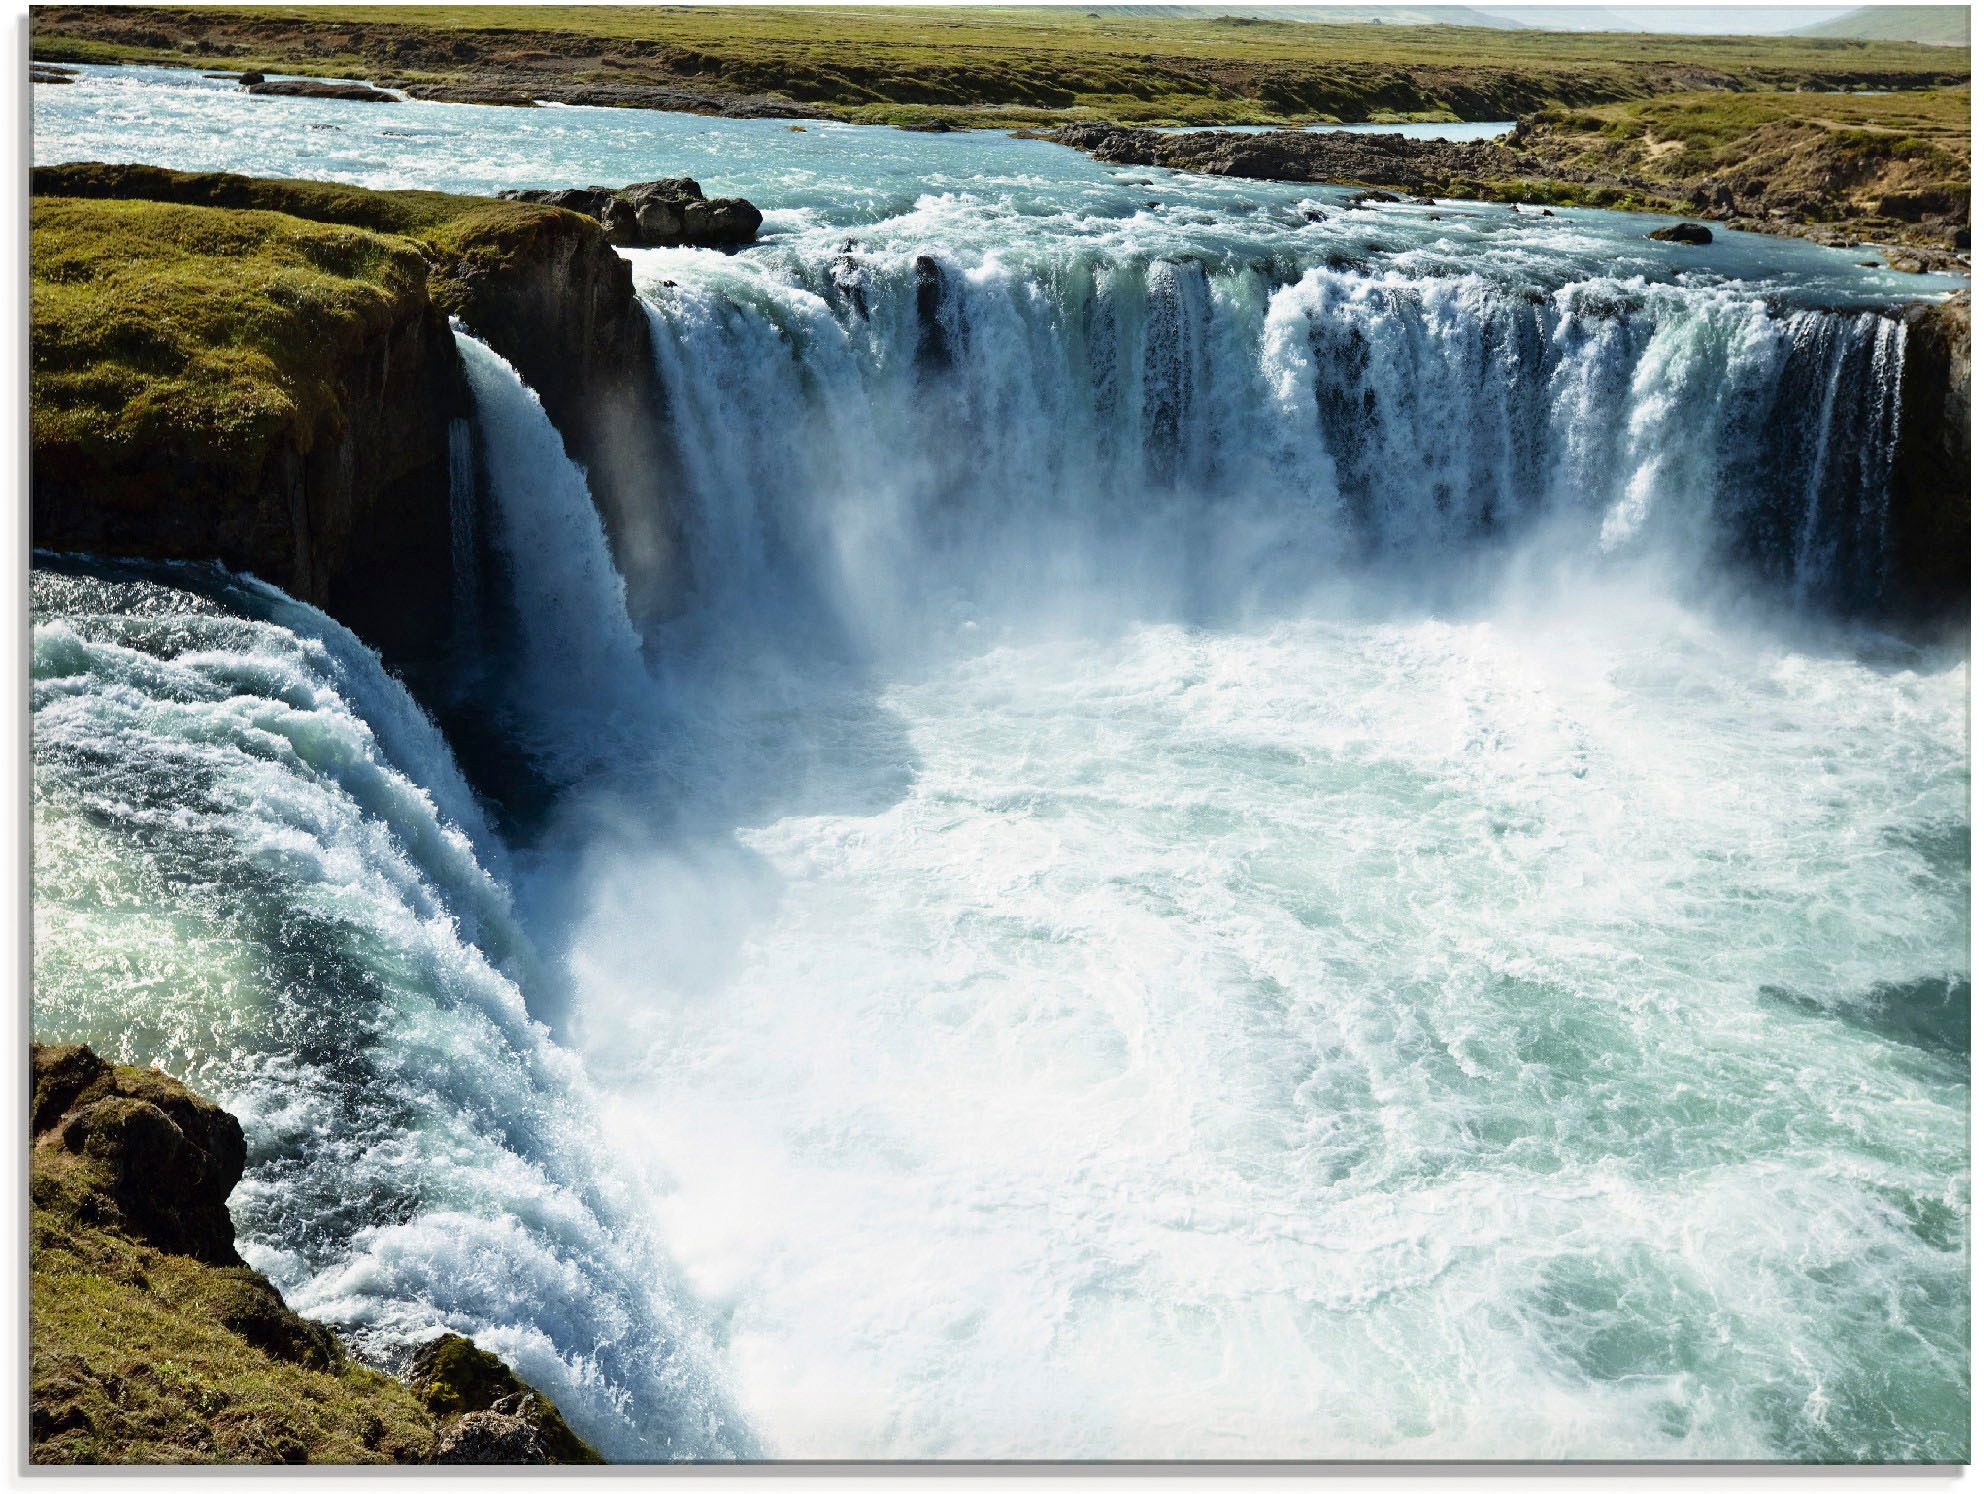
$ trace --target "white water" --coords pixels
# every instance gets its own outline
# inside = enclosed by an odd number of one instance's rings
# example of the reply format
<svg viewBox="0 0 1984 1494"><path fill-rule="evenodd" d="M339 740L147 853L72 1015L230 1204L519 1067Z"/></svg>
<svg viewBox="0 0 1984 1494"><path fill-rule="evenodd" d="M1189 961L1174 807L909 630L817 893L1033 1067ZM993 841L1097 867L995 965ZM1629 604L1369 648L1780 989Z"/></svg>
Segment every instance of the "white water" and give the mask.
<svg viewBox="0 0 1984 1494"><path fill-rule="evenodd" d="M573 1003L563 1029L614 1102L608 1129L668 1160L662 1231L726 1323L740 1401L777 1456L1935 1458L1962 1444L1966 1387L1967 668L1951 661L1865 662L1714 600L1732 573L1799 605L1877 580L1901 329L1882 317L1775 312L1754 298L1591 282L1524 300L1487 281L1313 271L1291 283L1170 263L947 264L936 292L906 254L765 263L663 251L641 256L703 587L658 645L670 723L654 755L575 795L524 876L526 907L554 904Z"/></svg>
<svg viewBox="0 0 1984 1494"><path fill-rule="evenodd" d="M472 1335L554 1399L580 1433L619 1458L748 1457L757 1445L728 1407L700 1311L685 1298L609 1145L598 1135L580 1068L529 1016L521 989L543 979L500 880L506 862L434 727L371 655L334 622L270 589L188 569L173 576L219 602L150 584L38 574L34 649L35 1025L38 1037L95 1042L108 1056L164 1066L235 1110L251 1142L248 1174L230 1201L245 1258L274 1279L297 1310L339 1323L359 1346L381 1354L447 1328Z"/></svg>
<svg viewBox="0 0 1984 1494"><path fill-rule="evenodd" d="M489 831L432 729L332 624L256 591L251 622L209 619L181 594L135 625L93 593L53 595L37 633L37 1029L165 1063L244 1111L256 1153L240 1210L252 1249L298 1303L386 1343L447 1325L477 1332L621 1456L1961 1458L1968 1443L1968 663L1832 625L1889 601L1884 492L1906 336L1876 309L1904 282L1815 246L1727 236L1706 253L1646 242L1631 217L1347 205L1329 191L1116 172L1035 142L584 112L283 104L100 71L36 98L40 157L111 155L453 188L651 176L666 163L768 207L766 242L745 253L639 252L693 572L680 616L636 640L581 475L513 370L464 336L477 416L485 707L558 797L513 853Z"/></svg>

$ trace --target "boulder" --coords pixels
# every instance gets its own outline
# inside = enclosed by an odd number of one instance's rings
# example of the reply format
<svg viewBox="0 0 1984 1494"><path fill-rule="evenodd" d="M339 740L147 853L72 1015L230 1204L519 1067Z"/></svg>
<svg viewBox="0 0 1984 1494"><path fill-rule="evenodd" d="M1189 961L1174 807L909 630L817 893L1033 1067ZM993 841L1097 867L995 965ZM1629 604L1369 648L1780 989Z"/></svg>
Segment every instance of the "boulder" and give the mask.
<svg viewBox="0 0 1984 1494"><path fill-rule="evenodd" d="M519 1379L504 1362L459 1334L445 1333L415 1350L403 1378L444 1425L434 1460L438 1462L522 1462L578 1464L599 1463L599 1455L573 1433L554 1405ZM511 1430L496 1425L497 1421L514 1422L529 1433L535 1456L518 1456L524 1445ZM441 1450L460 1434L452 1455L443 1457ZM460 1428L473 1420L473 1426L464 1434Z"/></svg>
<svg viewBox="0 0 1984 1494"><path fill-rule="evenodd" d="M362 84L326 82L306 80L259 81L249 84L245 75L243 79L249 93L258 96L280 96L367 102L399 102L397 95Z"/></svg>
<svg viewBox="0 0 1984 1494"><path fill-rule="evenodd" d="M490 1411L464 1413L438 1435L431 1462L442 1465L547 1465L550 1461L543 1440L524 1418Z"/></svg>
<svg viewBox="0 0 1984 1494"><path fill-rule="evenodd" d="M622 188L510 189L498 194L504 198L542 203L584 213L598 220L613 243L633 247L733 247L753 241L763 216L750 202L736 198L708 199L693 178L675 178L631 184Z"/></svg>
<svg viewBox="0 0 1984 1494"><path fill-rule="evenodd" d="M1713 237L1711 230L1701 224L1685 221L1649 231L1646 237L1652 240L1697 245L1711 244Z"/></svg>

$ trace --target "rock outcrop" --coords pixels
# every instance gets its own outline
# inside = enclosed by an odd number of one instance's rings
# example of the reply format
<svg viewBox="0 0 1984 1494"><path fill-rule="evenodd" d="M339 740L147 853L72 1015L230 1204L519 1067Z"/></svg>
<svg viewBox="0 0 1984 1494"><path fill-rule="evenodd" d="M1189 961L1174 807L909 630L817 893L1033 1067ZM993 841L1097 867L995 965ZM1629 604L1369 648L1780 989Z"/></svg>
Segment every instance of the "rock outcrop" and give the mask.
<svg viewBox="0 0 1984 1494"><path fill-rule="evenodd" d="M470 409L447 317L428 292L429 266L418 246L260 211L220 212L237 177L209 176L204 195L172 172L82 166L37 169L32 184L32 542L40 548L142 558L211 559L251 572L334 614L393 659L432 653L448 637L449 609L448 425Z"/></svg>
<svg viewBox="0 0 1984 1494"><path fill-rule="evenodd" d="M404 1377L442 1424L433 1459L436 1463L597 1463L597 1454L571 1431L554 1405L521 1381L500 1358L477 1348L470 1339L448 1332L416 1349Z"/></svg>
<svg viewBox="0 0 1984 1494"><path fill-rule="evenodd" d="M1409 138L1401 134L1276 130L1254 135L1215 130L1175 134L1111 125L1083 124L1060 127L1044 137L1112 164L1161 167L1243 178L1397 188L1418 194L1463 195L1485 183L1521 175L1524 162L1518 153L1495 141L1454 142Z"/></svg>
<svg viewBox="0 0 1984 1494"><path fill-rule="evenodd" d="M243 1173L246 1146L237 1120L157 1071L112 1067L83 1045L33 1048L30 1135L44 1173L62 1175L89 1200L95 1221L162 1249L221 1266L240 1266L226 1200Z"/></svg>
<svg viewBox="0 0 1984 1494"><path fill-rule="evenodd" d="M763 218L757 207L742 198L706 198L699 184L691 178L674 178L631 184L622 188L514 189L498 192L501 198L547 204L587 214L600 222L612 244L636 247L736 247L753 241Z"/></svg>
<svg viewBox="0 0 1984 1494"><path fill-rule="evenodd" d="M1686 221L1650 230L1646 237L1651 240L1692 245L1707 245L1713 241L1712 231L1700 224Z"/></svg>
<svg viewBox="0 0 1984 1494"><path fill-rule="evenodd" d="M29 1457L34 1463L599 1463L549 1402L467 1339L446 1334L415 1356L425 1368L412 1387L352 1360L332 1330L293 1312L270 1280L241 1262L225 1200L244 1169L244 1137L237 1119L159 1071L109 1064L84 1045L30 1048L30 1182Z"/></svg>
<svg viewBox="0 0 1984 1494"><path fill-rule="evenodd" d="M512 363L543 400L574 458L585 467L641 620L670 608L677 543L648 325L626 264L594 218L530 203L81 163L35 169L32 532L36 546L134 558L205 558L251 571L330 612L405 669L442 655L451 621L448 425L472 412L447 318L454 314ZM159 416L133 431L152 399L104 399L86 355L129 360L110 323L122 318L143 341L147 287L122 288L131 257L90 251L146 203L264 215L274 263L251 277L241 226L161 211L146 214L146 233L171 245L172 293L185 294L193 271L212 282L186 314L165 319L184 345L152 351L143 383L180 369L197 418ZM240 333L217 327L209 347L197 331L201 314L234 314L241 299L275 331L262 358L243 361L220 344ZM354 285L337 306L322 305L321 280L284 284L290 265L313 276L349 276ZM73 337L45 310L87 294Z"/></svg>

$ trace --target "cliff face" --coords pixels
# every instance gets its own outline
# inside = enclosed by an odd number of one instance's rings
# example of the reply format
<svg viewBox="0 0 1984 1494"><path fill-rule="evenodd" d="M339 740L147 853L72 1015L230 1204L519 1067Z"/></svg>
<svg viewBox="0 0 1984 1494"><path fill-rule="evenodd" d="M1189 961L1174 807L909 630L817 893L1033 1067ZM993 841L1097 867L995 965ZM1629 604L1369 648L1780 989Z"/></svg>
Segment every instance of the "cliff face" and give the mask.
<svg viewBox="0 0 1984 1494"><path fill-rule="evenodd" d="M449 619L448 424L469 409L446 316L428 297L426 260L413 245L345 227L304 223L284 214L142 200L80 200L45 196L34 199L32 246L32 538L37 547L146 558L213 559L253 573L337 615L389 655L414 656L445 637Z"/></svg>
<svg viewBox="0 0 1984 1494"><path fill-rule="evenodd" d="M1970 294L1965 291L1937 305L1912 306L1907 313L1909 336L1903 376L1902 424L1890 508L1890 535L1897 586L1895 602L1904 619L1925 626L1960 626L1968 623L1970 586Z"/></svg>
<svg viewBox="0 0 1984 1494"><path fill-rule="evenodd" d="M79 162L33 172L33 521L36 546L139 558L208 558L251 571L334 614L398 664L416 666L445 648L452 609L448 427L471 410L447 318L455 315L520 370L587 471L640 621L670 606L676 540L648 325L626 264L593 217L532 203Z"/></svg>
<svg viewBox="0 0 1984 1494"><path fill-rule="evenodd" d="M669 454L662 439L662 396L654 369L649 323L633 288L632 271L591 216L539 207L539 216L497 240L479 244L437 266L432 279L433 297L511 363L543 402L573 458L584 468L628 589L628 605L637 625L664 614L673 598L678 535L670 504Z"/></svg>
<svg viewBox="0 0 1984 1494"><path fill-rule="evenodd" d="M467 1339L445 1333L414 1355L412 1387L351 1360L334 1332L289 1310L273 1283L239 1259L226 1200L244 1170L245 1146L238 1120L161 1072L108 1064L85 1046L35 1046L30 1052L29 1458L34 1463L598 1463L552 1405Z"/></svg>

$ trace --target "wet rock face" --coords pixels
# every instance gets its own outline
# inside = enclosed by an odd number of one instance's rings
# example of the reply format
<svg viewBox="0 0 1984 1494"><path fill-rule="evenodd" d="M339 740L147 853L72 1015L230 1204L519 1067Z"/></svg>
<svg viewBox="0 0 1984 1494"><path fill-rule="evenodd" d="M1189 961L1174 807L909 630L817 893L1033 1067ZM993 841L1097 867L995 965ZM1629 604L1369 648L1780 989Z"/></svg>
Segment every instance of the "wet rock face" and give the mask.
<svg viewBox="0 0 1984 1494"><path fill-rule="evenodd" d="M161 1073L110 1066L85 1046L37 1046L31 1050L33 1144L37 1150L68 1155L79 1178L107 1195L125 1232L147 1243L215 1265L241 1266L226 1202L245 1165L245 1142L238 1120Z"/></svg>
<svg viewBox="0 0 1984 1494"><path fill-rule="evenodd" d="M763 216L750 202L739 198L708 199L694 179L678 178L636 183L616 189L599 186L558 189L511 189L498 194L509 199L542 203L581 212L599 220L612 243L632 247L734 247L753 241Z"/></svg>
<svg viewBox="0 0 1984 1494"><path fill-rule="evenodd" d="M1896 600L1903 617L1925 626L1956 627L1968 623L1970 590L1970 294L1966 290L1939 303L1911 306L1904 314L1910 330L1903 369L1902 410L1889 515L1894 574L1901 590Z"/></svg>

